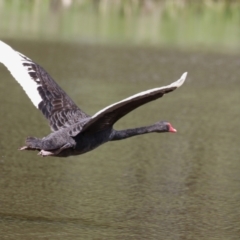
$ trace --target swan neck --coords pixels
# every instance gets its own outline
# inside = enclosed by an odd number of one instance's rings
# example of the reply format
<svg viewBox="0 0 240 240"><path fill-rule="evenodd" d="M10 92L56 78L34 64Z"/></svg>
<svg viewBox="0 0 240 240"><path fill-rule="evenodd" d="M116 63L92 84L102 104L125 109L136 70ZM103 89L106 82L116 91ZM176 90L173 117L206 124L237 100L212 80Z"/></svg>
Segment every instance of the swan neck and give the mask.
<svg viewBox="0 0 240 240"><path fill-rule="evenodd" d="M112 136L112 141L116 140L120 140L135 136L144 134L154 132L156 132L156 128L155 130L154 125L150 126L142 127L137 128L121 130L120 131L114 130Z"/></svg>

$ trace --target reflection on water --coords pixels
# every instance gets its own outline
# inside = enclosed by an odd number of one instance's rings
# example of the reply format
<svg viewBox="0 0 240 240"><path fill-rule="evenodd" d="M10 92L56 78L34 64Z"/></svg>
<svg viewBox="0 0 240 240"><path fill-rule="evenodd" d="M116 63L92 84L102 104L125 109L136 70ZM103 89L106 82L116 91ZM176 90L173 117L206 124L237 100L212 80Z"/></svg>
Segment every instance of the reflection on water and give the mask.
<svg viewBox="0 0 240 240"><path fill-rule="evenodd" d="M240 84L240 65L239 56L179 52L153 49L128 48L29 42L7 42L43 66L87 113L92 114L109 104L143 90L167 84L179 78L184 71L189 71L189 75L183 87L161 99L141 107L118 122L116 128L120 129L154 123L160 119L170 121L178 130L178 134L150 134L107 144L89 153L65 159L51 158L40 158L33 152L18 152L17 148L24 143L24 138L30 135L42 137L49 132L47 122L33 106L17 83L12 78L2 65L0 68L1 135L0 144L0 226L2 239L175 239L239 239L239 216L240 153L238 137L240 133L239 123L240 113L238 105Z"/></svg>
<svg viewBox="0 0 240 240"><path fill-rule="evenodd" d="M240 21L240 5L239 1L221 0L216 1L206 0L199 1L173 0L140 0L124 1L114 0L110 1L102 0L57 0L47 0L43 1L37 0L27 1L13 0L0 0L0 38L49 40L54 41L66 41L87 43L134 44L156 46L175 47L201 49L213 49L219 51L239 51Z"/></svg>

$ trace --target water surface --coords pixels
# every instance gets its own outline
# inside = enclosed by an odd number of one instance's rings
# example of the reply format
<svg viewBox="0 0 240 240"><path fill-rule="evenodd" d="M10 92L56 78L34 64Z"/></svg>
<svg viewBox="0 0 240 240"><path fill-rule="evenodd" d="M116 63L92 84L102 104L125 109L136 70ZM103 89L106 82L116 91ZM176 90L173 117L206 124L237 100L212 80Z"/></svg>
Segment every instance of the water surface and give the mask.
<svg viewBox="0 0 240 240"><path fill-rule="evenodd" d="M152 134L131 138L123 141L108 143L89 153L64 159L56 158L41 158L34 152L18 152L18 147L22 146L27 136L46 136L50 130L44 117L36 110L20 87L12 78L4 67L0 66L1 137L0 142L0 218L1 239L173 239L239 239L240 176L239 119L240 60L238 55L211 54L142 48L112 47L65 44L45 42L7 41L15 48L43 66L81 108L88 113L92 114L104 107L140 91L168 84L178 79L185 70L189 72L186 83L179 89L163 98L143 106L120 120L116 125L117 129L136 127L154 123L159 120L167 120L178 130L178 134Z"/></svg>

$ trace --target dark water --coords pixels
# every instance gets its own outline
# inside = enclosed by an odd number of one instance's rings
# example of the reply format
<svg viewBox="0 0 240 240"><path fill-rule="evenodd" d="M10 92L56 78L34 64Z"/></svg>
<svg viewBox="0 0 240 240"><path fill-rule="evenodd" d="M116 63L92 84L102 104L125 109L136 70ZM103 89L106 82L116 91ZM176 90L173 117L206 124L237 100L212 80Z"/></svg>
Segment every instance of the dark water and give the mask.
<svg viewBox="0 0 240 240"><path fill-rule="evenodd" d="M12 78L3 66L0 66L0 92L1 114L0 127L1 131L0 146L0 227L1 239L162 239L240 239L240 154L239 141L240 129L239 125L240 113L239 103L240 89L240 56L137 48L92 46L88 45L71 45L55 43L21 42L7 42L43 66L86 113L92 114L104 107L140 91L171 83L179 78L184 71L189 72L186 83L178 90L133 112L117 123L116 128L121 129L150 124L160 120L168 120L178 130L178 134L151 134L106 144L87 154L64 159L38 157L35 152L20 152L16 150L24 144L24 140L28 135L42 137L50 132L46 121L30 102L20 87Z"/></svg>

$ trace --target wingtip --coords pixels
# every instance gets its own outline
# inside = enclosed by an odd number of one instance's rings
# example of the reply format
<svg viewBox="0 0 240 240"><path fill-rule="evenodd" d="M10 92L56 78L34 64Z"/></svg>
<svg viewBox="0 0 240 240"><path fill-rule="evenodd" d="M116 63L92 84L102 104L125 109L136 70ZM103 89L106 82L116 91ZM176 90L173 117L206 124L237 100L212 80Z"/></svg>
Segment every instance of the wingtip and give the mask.
<svg viewBox="0 0 240 240"><path fill-rule="evenodd" d="M186 72L182 74L181 79L184 80L186 79L188 72Z"/></svg>
<svg viewBox="0 0 240 240"><path fill-rule="evenodd" d="M186 79L188 72L184 72L186 73L183 73L179 80L178 80L175 82L176 84L177 89L178 87L182 86Z"/></svg>
<svg viewBox="0 0 240 240"><path fill-rule="evenodd" d="M4 42L0 40L0 48L5 49L3 48L9 47L11 47Z"/></svg>
<svg viewBox="0 0 240 240"><path fill-rule="evenodd" d="M0 39L0 63L3 63L5 65L7 61L12 61L11 57L14 52L14 50L8 45L2 41Z"/></svg>

